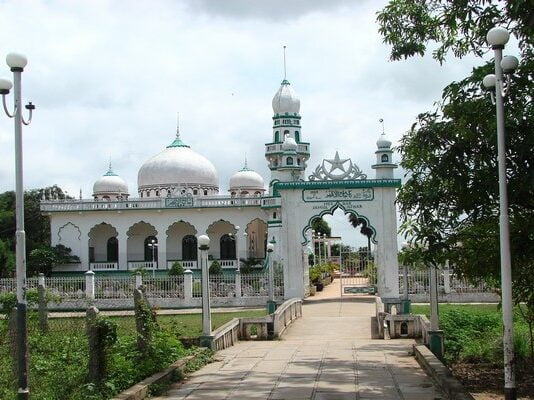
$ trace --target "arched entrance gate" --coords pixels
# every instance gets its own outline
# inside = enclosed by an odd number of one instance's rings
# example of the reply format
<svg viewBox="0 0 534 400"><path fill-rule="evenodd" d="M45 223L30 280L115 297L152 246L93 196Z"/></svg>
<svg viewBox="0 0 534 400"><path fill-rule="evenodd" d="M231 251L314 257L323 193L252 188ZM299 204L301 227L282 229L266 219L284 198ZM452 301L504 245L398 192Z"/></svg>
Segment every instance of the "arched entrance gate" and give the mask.
<svg viewBox="0 0 534 400"><path fill-rule="evenodd" d="M364 220L373 233L371 239L376 245L376 257L378 295L386 302L398 302L399 296L397 249L397 223L395 203L396 190L401 184L400 179L392 179L392 170L397 165L387 164L390 174L377 168L377 179L368 179L350 159L341 160L336 152L335 159L324 160L310 177L310 181L282 182L274 182L272 192L274 197L280 197L280 208L281 218L269 223L269 239L276 239L275 255L284 268L285 297L303 297L308 284L308 275L307 248L311 238L311 224L313 220L327 214L331 214L338 208L346 212L351 213ZM342 172L335 175L334 170Z"/></svg>

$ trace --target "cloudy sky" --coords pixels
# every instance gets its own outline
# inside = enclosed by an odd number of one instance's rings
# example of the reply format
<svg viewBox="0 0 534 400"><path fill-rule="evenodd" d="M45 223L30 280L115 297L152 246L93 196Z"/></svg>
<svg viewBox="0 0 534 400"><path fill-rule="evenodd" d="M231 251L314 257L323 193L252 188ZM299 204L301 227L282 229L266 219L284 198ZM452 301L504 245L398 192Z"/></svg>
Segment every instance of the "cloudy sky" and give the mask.
<svg viewBox="0 0 534 400"><path fill-rule="evenodd" d="M0 76L10 76L3 59L9 51L24 52L30 61L23 75L23 94L25 101L33 101L37 107L32 125L24 129L25 189L57 184L76 197L81 187L85 198L90 196L93 182L106 171L110 158L116 172L127 180L131 193L136 194L138 170L143 162L160 151L174 139L176 125L176 112L180 112L182 140L213 162L219 173L221 192L226 192L229 177L241 167L246 152L250 166L268 179L269 173L264 157L264 144L271 139L271 100L283 77L282 45L287 45L287 76L301 100L302 139L312 143L311 169L338 149L342 157L349 157L372 178L375 142L381 130L378 120L383 117L387 134L395 142L409 128L417 114L433 108L446 83L465 77L481 60L470 58L450 61L441 66L429 57L397 62L388 61L389 50L378 33L376 14L387 2L380 0L288 0L76 1L0 0ZM0 117L0 191L14 190L13 125L7 117Z"/></svg>

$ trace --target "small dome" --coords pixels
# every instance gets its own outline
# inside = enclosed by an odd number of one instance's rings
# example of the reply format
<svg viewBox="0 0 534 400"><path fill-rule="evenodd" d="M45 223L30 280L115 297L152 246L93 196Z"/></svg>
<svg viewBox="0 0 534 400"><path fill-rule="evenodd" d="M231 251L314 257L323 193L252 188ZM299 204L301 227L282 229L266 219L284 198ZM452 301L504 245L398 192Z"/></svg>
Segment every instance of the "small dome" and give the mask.
<svg viewBox="0 0 534 400"><path fill-rule="evenodd" d="M110 165L108 172L101 177L94 183L93 188L93 196L102 195L128 195L128 188L127 184L121 177L114 173Z"/></svg>
<svg viewBox="0 0 534 400"><path fill-rule="evenodd" d="M293 137L287 136L284 141L282 145L282 150L285 151L290 151L292 152L297 150L298 146Z"/></svg>
<svg viewBox="0 0 534 400"><path fill-rule="evenodd" d="M250 190L253 191L264 191L264 181L260 174L250 169L245 166L243 169L235 173L230 179L229 185L230 191Z"/></svg>
<svg viewBox="0 0 534 400"><path fill-rule="evenodd" d="M380 135L380 136L376 143L378 148L381 149L390 149L392 144L392 142L391 141L387 139L386 135L384 133Z"/></svg>
<svg viewBox="0 0 534 400"><path fill-rule="evenodd" d="M143 164L138 173L138 185L139 191L150 189L158 190L162 188L185 188L196 187L218 191L218 175L214 166L208 159L194 151L177 137L173 143L164 150L151 158Z"/></svg>
<svg viewBox="0 0 534 400"><path fill-rule="evenodd" d="M287 113L292 114L299 113L300 109L300 101L291 87L289 82L284 79L281 84L279 89L275 95L272 101L273 112L276 114L283 114Z"/></svg>

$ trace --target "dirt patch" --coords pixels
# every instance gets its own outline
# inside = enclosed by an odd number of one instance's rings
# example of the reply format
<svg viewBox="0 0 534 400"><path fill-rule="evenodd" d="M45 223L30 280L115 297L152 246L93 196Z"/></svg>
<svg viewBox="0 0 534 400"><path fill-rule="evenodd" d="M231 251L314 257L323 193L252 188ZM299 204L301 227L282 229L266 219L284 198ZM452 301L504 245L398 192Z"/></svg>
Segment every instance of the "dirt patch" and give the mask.
<svg viewBox="0 0 534 400"><path fill-rule="evenodd" d="M503 398L504 377L502 365L485 363L459 363L450 367L454 376L458 378L467 390L478 400L494 400ZM518 391L518 399L534 400L534 362L528 362L518 366L516 373L516 383Z"/></svg>

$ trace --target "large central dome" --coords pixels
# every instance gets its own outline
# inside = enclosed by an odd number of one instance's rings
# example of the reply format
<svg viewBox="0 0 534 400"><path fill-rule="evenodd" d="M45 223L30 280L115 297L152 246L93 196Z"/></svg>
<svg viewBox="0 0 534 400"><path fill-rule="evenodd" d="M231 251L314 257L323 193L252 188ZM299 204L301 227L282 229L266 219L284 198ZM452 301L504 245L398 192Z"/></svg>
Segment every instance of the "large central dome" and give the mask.
<svg viewBox="0 0 534 400"><path fill-rule="evenodd" d="M143 164L138 173L138 190L141 197L157 197L189 195L212 195L218 193L219 188L217 171L212 163L203 156L194 151L177 136L173 143L161 152L148 160Z"/></svg>

